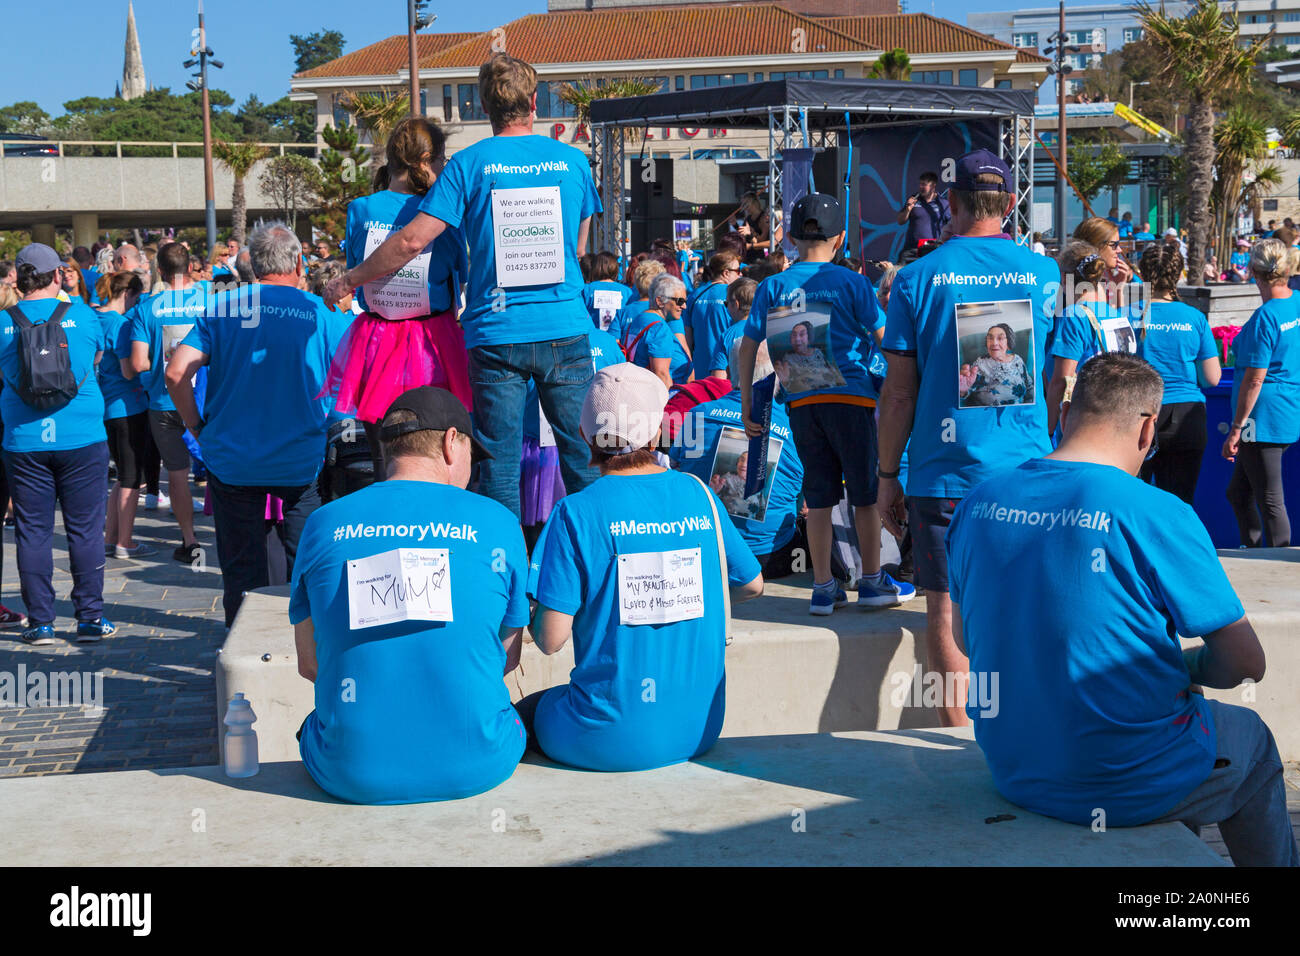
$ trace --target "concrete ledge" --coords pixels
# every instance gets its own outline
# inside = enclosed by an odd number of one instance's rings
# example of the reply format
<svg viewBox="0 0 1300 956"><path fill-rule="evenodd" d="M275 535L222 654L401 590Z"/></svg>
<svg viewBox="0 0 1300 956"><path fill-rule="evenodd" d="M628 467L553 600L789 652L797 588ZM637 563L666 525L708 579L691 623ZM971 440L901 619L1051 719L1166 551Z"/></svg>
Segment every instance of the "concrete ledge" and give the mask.
<svg viewBox="0 0 1300 956"><path fill-rule="evenodd" d="M479 796L453 802L392 807L362 807L338 803L317 788L299 762L271 764L253 778L231 781L216 768L57 775L2 780L8 825L0 833L0 856L32 865L532 865L559 864L662 865L759 865L808 864L963 866L1217 866L1225 861L1179 823L1098 832L1027 813L995 793L982 756L966 730L736 738L721 741L701 761L640 773L602 774L525 761L501 787Z"/></svg>
<svg viewBox="0 0 1300 956"><path fill-rule="evenodd" d="M724 737L937 727L936 711L912 704L904 690L917 667L924 668L924 597L919 597L903 608L868 613L851 606L823 619L807 615L809 592L806 576L769 584L763 597L737 607L727 657L728 683ZM241 690L253 703L262 761L298 760L295 732L314 705L312 686L297 674L292 631L287 615L287 587L264 589L247 597L216 663L218 735L227 700ZM1254 708L1272 729L1284 760L1300 760L1300 698L1293 685L1300 677L1300 596L1294 584L1300 571L1300 548L1220 552L1224 566L1260 637L1268 659L1268 674L1258 686L1207 692L1213 698ZM566 681L574 663L571 645L550 659L529 642L524 647L520 669L505 678L513 699Z"/></svg>

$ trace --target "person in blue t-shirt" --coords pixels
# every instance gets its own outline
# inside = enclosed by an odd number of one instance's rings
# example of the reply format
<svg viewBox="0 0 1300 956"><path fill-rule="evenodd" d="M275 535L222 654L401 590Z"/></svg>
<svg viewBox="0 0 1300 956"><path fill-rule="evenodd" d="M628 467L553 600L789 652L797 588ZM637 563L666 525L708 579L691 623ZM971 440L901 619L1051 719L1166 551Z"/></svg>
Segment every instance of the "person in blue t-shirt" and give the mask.
<svg viewBox="0 0 1300 956"><path fill-rule="evenodd" d="M1157 427L1157 451L1143 466L1140 476L1192 505L1208 434L1205 401L1198 378L1211 388L1220 382L1222 368L1206 316L1199 310L1178 301L1175 291L1185 264L1177 246L1158 244L1146 249L1138 265L1149 294L1145 308L1130 307L1139 333L1139 354L1161 374L1164 385L1163 401Z"/></svg>
<svg viewBox="0 0 1300 956"><path fill-rule="evenodd" d="M638 319L639 330L628 336L626 348L631 352L634 363L653 372L663 381L666 387L694 380L691 358L673 330L675 324L679 325L686 298L684 284L675 276L666 272L658 274L650 285L649 306Z"/></svg>
<svg viewBox="0 0 1300 956"><path fill-rule="evenodd" d="M450 390L473 411L464 339L457 318L461 292L469 271L465 243L460 228L445 229L403 269L364 284L356 296L363 314L355 321L331 368L330 390L336 393L336 408L363 423L372 458L374 481L384 480L386 468L376 426L396 397L412 387L429 384ZM447 160L444 132L423 117L408 117L397 124L386 143L386 165L377 172L374 193L353 200L348 204L345 243L347 267L356 267L390 235L412 221Z"/></svg>
<svg viewBox="0 0 1300 956"><path fill-rule="evenodd" d="M667 452L677 467L707 481L720 498L730 517L761 566L766 581L792 574L793 548L804 544L796 523L804 471L783 404L773 403L766 465L768 476L764 485L753 496L744 495L748 464L729 471L723 461L723 453L741 449L741 459L748 459L750 439L746 436L741 411L741 393L738 385L727 395L692 407L683 419L677 439ZM755 359L754 382L760 381L774 373L765 343L760 343ZM728 370L733 369L732 382L738 381L741 343L735 342Z"/></svg>
<svg viewBox="0 0 1300 956"><path fill-rule="evenodd" d="M102 281L104 305L98 312L102 329L100 342L101 358L98 367L98 379L104 402L104 421L110 455L116 466L117 478L110 492L105 530L105 554L121 559L145 557L156 554L156 550L145 543L134 544L133 531L140 489L145 485L144 464L149 449L148 397L130 366L131 345L130 328L126 315L143 294L143 283L136 274L126 271L114 273Z"/></svg>
<svg viewBox="0 0 1300 956"><path fill-rule="evenodd" d="M216 295L172 355L166 371L166 385L186 429L200 442L207 468L224 594L223 603L227 627L233 622L245 592L270 585L266 547L265 508L268 494L283 500L284 542L290 572L305 520L320 504L316 480L326 449L326 419L332 404L327 388L329 367L353 316L327 309L321 299L297 289L302 277L300 241L283 222L260 224L248 237L249 253L260 284ZM202 366L209 368L203 418L199 417L191 380Z"/></svg>
<svg viewBox="0 0 1300 956"><path fill-rule="evenodd" d="M1156 241L1156 236L1152 233L1149 222L1143 222L1138 231L1134 233L1133 237L1134 241L1142 243Z"/></svg>
<svg viewBox="0 0 1300 956"><path fill-rule="evenodd" d="M636 265L633 272L631 293L623 306L611 321L607 331L622 343L626 344L640 329L638 321L649 306L649 290L654 278L666 271L662 264L652 259L646 259Z"/></svg>
<svg viewBox="0 0 1300 956"><path fill-rule="evenodd" d="M1076 301L1066 308L1053 330L1050 351L1053 361L1047 389L1048 429L1055 431L1062 402L1068 400L1070 388L1079 366L1095 355L1115 351L1135 353L1139 344L1128 313L1111 303L1113 287L1107 282L1105 260L1097 248L1079 240L1071 240L1060 255L1062 275L1067 279L1067 292L1072 278Z"/></svg>
<svg viewBox="0 0 1300 956"><path fill-rule="evenodd" d="M632 290L617 281L618 261L613 253L603 250L593 257L590 280L584 286L582 297L595 329L608 331L616 316L633 297Z"/></svg>
<svg viewBox="0 0 1300 956"><path fill-rule="evenodd" d="M999 793L1027 810L1093 828L1177 821L1193 828L1217 823L1235 865L1300 866L1287 808L1280 759L1270 731L1252 709L1205 699L1202 686L1225 689L1262 679L1266 665L1262 648L1196 513L1181 500L1134 477L1153 446L1163 384L1157 372L1135 355L1108 352L1082 366L1063 416L1063 440L1055 452L993 475L969 493L955 511L947 539L953 611L972 672L967 712ZM1179 637L1204 641L1183 649Z"/></svg>
<svg viewBox="0 0 1300 956"><path fill-rule="evenodd" d="M1236 240L1235 249L1230 256L1227 275L1228 281L1235 283L1243 283L1251 281L1250 264L1250 242L1243 238Z"/></svg>
<svg viewBox="0 0 1300 956"><path fill-rule="evenodd" d="M77 246L72 250L71 257L81 273L88 296L86 304L96 306L102 303L97 291L97 285L102 276L94 267L95 260L90 251L84 246Z"/></svg>
<svg viewBox="0 0 1300 956"><path fill-rule="evenodd" d="M1003 322L1012 328L1027 368L1039 368L1059 289L1059 274L1053 261L1010 240L1001 227L1016 203L1011 172L1002 160L985 149L959 157L950 194L953 237L928 254L898 270L893 277L882 349L889 355L880 413L880 506L886 527L898 540L911 531L915 586L926 591L926 670L946 675L940 721L947 726L963 725L967 661L953 640L944 537L957 502L995 470L1049 452L1046 403L1041 388L1032 388L1018 405L972 405L959 398L961 367L985 350L989 328ZM899 476L904 449L907 453L906 500Z"/></svg>
<svg viewBox="0 0 1300 956"><path fill-rule="evenodd" d="M728 286L741 277L738 259L729 253L716 253L709 262L709 282L691 302L689 320L684 323L687 343L694 358L694 374L696 379L705 377L713 371L712 361L723 336L734 322L726 304Z"/></svg>
<svg viewBox="0 0 1300 956"><path fill-rule="evenodd" d="M592 216L602 208L586 154L571 146L531 132L536 115L537 73L529 64L499 52L479 69L479 94L494 134L455 153L421 204L417 216L341 279L330 282L325 301L331 306L349 289L402 268L448 227L462 227L469 243L471 268L462 326L469 355L475 437L492 455L480 467L478 490L518 514L523 405L528 381L537 382L540 400L555 433L566 488L573 492L595 479L577 423L584 393L591 377L587 336L592 322L582 300L583 280L578 258L586 252Z"/></svg>
<svg viewBox="0 0 1300 956"><path fill-rule="evenodd" d="M201 559L194 526L193 501L189 480L192 459L183 437L185 426L168 392L164 372L170 356L192 329L197 318L206 308L208 296L188 280L188 252L178 243L172 242L159 249L156 260L165 288L163 292L143 298L127 315L132 343L130 367L139 377L149 399L149 419L152 437L161 455L163 468L167 471L172 511L183 536L183 543L173 551L174 560L192 565Z"/></svg>
<svg viewBox="0 0 1300 956"><path fill-rule="evenodd" d="M745 276L734 280L727 286L725 305L732 324L720 335L709 363L711 377L728 379L733 347L744 336L744 330L757 288L758 282Z"/></svg>
<svg viewBox="0 0 1300 956"><path fill-rule="evenodd" d="M790 236L800 252L796 263L759 283L741 341L739 380L746 431L753 438L763 433L762 425L753 418L752 383L758 344L765 341L788 407L790 425L805 472L803 489L808 511L806 526L815 579L809 613L824 616L848 604L847 594L832 575L832 510L846 494L854 512L863 573L857 584L859 608L889 608L915 597L914 587L896 581L880 568L880 517L877 509L875 387L868 371L869 356L883 332L884 320L870 282L856 272L832 263L843 239L843 208L837 197L810 192L791 207Z"/></svg>
<svg viewBox="0 0 1300 956"><path fill-rule="evenodd" d="M85 304L61 303L57 298L62 286L61 261L52 248L35 242L21 249L16 259L17 291L24 299L5 311L0 328L0 374L5 382L0 397L5 466L15 518L15 539L21 593L29 621L21 639L29 645L54 644L53 532L56 502L61 508L72 576L71 596L77 622L76 641L90 643L114 634L117 628L103 616L105 491L108 460L103 397L94 374L102 336L99 316ZM66 343L66 370L58 358L45 361L71 378L71 383L59 381L63 395L51 404L27 404L23 370L26 364L20 352L31 355L53 342L23 344L22 323L40 326L57 320Z"/></svg>
<svg viewBox="0 0 1300 956"><path fill-rule="evenodd" d="M1251 271L1263 302L1234 339L1235 367L1232 396L1233 422L1222 449L1223 458L1236 463L1226 493L1237 520L1243 547L1289 547L1291 532L1285 499L1282 460L1286 449L1300 438L1300 300L1287 285L1291 271L1289 251L1281 240L1269 239L1256 243L1251 252Z"/></svg>
<svg viewBox="0 0 1300 956"><path fill-rule="evenodd" d="M582 409L582 429L602 475L594 484L558 503L533 552L528 591L537 603L530 630L540 651L553 655L573 638L575 664L568 683L526 697L516 705L533 745L553 761L594 770L625 771L649 769L688 760L711 749L724 719L728 594L735 602L760 595L763 583L760 567L713 493L694 476L661 468L655 460L668 388L649 371L624 362L597 372Z"/></svg>
<svg viewBox="0 0 1300 956"><path fill-rule="evenodd" d="M402 394L381 421L380 433L391 468L389 477L321 507L306 522L293 572L290 606L300 673L315 684L315 708L298 731L303 764L320 787L339 799L366 804L399 804L463 798L491 789L511 776L525 749L525 733L502 678L518 665L524 625L528 624L527 557L516 517L497 503L465 490L482 449L470 436L470 416L460 401L446 390L425 385Z"/></svg>

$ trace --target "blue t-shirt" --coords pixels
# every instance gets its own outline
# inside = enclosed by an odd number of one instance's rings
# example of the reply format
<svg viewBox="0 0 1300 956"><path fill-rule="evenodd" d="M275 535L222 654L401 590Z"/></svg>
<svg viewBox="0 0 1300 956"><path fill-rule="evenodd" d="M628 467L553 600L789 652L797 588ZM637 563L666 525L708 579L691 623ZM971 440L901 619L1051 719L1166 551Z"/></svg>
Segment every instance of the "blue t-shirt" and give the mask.
<svg viewBox="0 0 1300 956"><path fill-rule="evenodd" d="M147 343L150 368L137 377L149 397L149 410L172 411L176 408L166 388L165 373L166 366L176 346L182 343L193 328L195 320L207 310L211 298L202 287L191 286L179 291L167 291L144 297L126 315L130 328L130 340Z"/></svg>
<svg viewBox="0 0 1300 956"><path fill-rule="evenodd" d="M707 284L695 299L690 314L688 326L692 329L694 370L696 378L706 377L712 369L718 367L711 365L719 340L732 324L733 319L726 305L727 285L720 281Z"/></svg>
<svg viewBox="0 0 1300 956"><path fill-rule="evenodd" d="M1216 756L1215 726L1203 696L1189 693L1190 680L1177 636L1202 637L1244 616L1204 527L1192 509L1174 496L1108 465L1037 459L996 475L973 490L957 508L946 536L951 596L959 609L972 677L967 711L999 792L1023 808L1079 824L1092 824L1094 808L1105 808L1107 825L1138 825L1167 813L1210 775Z"/></svg>
<svg viewBox="0 0 1300 956"><path fill-rule="evenodd" d="M629 341L632 336L627 334L630 327L636 324L636 320L649 308L649 301L631 298L635 294L629 289L629 297L622 309L616 314L607 331L620 342ZM636 328L639 332L639 324Z"/></svg>
<svg viewBox="0 0 1300 956"><path fill-rule="evenodd" d="M769 554L785 546L794 535L798 498L802 489L803 466L798 456L785 407L774 403L769 437L768 482L766 493L762 491L746 499L738 471L731 475L720 473L723 480L720 498L740 533L755 555ZM744 440L739 388L718 399L694 406L683 423L683 434L692 437L690 441L674 441L668 454L680 468L707 482L714 476L717 454L726 428L730 446ZM780 442L779 455L773 455L772 436Z"/></svg>
<svg viewBox="0 0 1300 956"><path fill-rule="evenodd" d="M1300 437L1300 297L1292 293L1289 297L1272 299L1256 310L1234 340L1235 370L1231 403L1232 415L1236 414L1238 391L1246 368L1268 369L1257 401L1248 419L1254 423L1253 434L1248 434L1249 426L1242 433L1242 441L1295 443Z"/></svg>
<svg viewBox="0 0 1300 956"><path fill-rule="evenodd" d="M391 233L399 230L408 224L420 210L423 196L384 190L352 201L348 204L345 242L346 264L349 269L366 259L367 244L373 249ZM429 254L427 292L429 305L428 314L439 314L459 305L459 285L468 277L468 265L464 240L459 229L448 227L420 255ZM357 292L362 308L368 310L364 286ZM418 258L402 268L401 273L414 272L418 264ZM408 290L408 295L419 295Z"/></svg>
<svg viewBox="0 0 1300 956"><path fill-rule="evenodd" d="M647 769L685 761L710 749L723 724L725 696L723 598L716 534L706 492L695 478L674 471L647 475L607 476L558 502L533 551L528 593L546 607L574 616L572 636L575 661L569 684L548 690L536 710L535 734L543 750L553 759L574 766L614 772ZM620 556L687 551L698 549L703 596L703 617L660 624L622 624L621 602L642 603L634 594L620 594ZM743 585L759 575L759 565L730 521L721 522L730 585ZM665 557L691 561L694 554Z"/></svg>
<svg viewBox="0 0 1300 956"><path fill-rule="evenodd" d="M101 304L95 287L102 276L96 269L79 269L87 288L89 299L89 304L94 305Z"/></svg>
<svg viewBox="0 0 1300 956"><path fill-rule="evenodd" d="M742 320L734 323L726 329L716 344L712 359L709 363L711 372L715 370L729 371L729 363L732 346L745 333L746 321Z"/></svg>
<svg viewBox="0 0 1300 956"><path fill-rule="evenodd" d="M634 292L623 284L608 280L602 280L588 283L583 287L582 298L595 328L608 330L620 311L633 298Z"/></svg>
<svg viewBox="0 0 1300 956"><path fill-rule="evenodd" d="M1156 240L1154 234L1147 232L1138 232L1133 235L1133 240L1141 242L1148 242Z"/></svg>
<svg viewBox="0 0 1300 956"><path fill-rule="evenodd" d="M208 356L209 375L200 444L207 468L224 483L247 486L296 486L310 482L321 468L326 440L326 418L333 401L323 393L332 359L354 316L328 309L319 297L288 287L260 283L214 296L210 310L201 316L183 342ZM258 308L245 317L254 301Z"/></svg>
<svg viewBox="0 0 1300 956"><path fill-rule="evenodd" d="M1218 354L1206 317L1202 312L1181 302L1152 302L1145 316L1137 315L1141 323L1139 354L1159 372L1164 382L1163 404L1190 402L1204 402L1204 396L1198 384L1197 372L1199 363Z"/></svg>
<svg viewBox="0 0 1300 956"><path fill-rule="evenodd" d="M420 210L464 231L469 244L471 263L466 307L461 319L467 347L561 339L585 333L592 323L581 297L583 282L577 251L577 237L582 222L602 209L584 152L541 135L491 136L456 152L419 206ZM546 197L510 192L511 190L559 188L564 281L504 288L504 308L496 307L498 281L492 195L497 192L502 203L518 203L510 220L495 224L504 232L541 234L553 229L553 221L537 219L526 211ZM545 241L528 243L526 236L513 235L512 257L550 248Z"/></svg>
<svg viewBox="0 0 1300 956"><path fill-rule="evenodd" d="M99 344L102 354L98 369L98 379L104 402L104 420L115 419L140 413L148 409L148 398L137 376L129 380L122 375L121 360L130 358L131 350L130 326L124 314L109 310L98 313L103 333Z"/></svg>
<svg viewBox="0 0 1300 956"><path fill-rule="evenodd" d="M78 384L77 393L69 403L56 410L32 408L21 400L16 386L20 379L19 334L6 310L0 330L0 370L6 386L0 392L0 418L3 422L3 448L8 451L23 452L74 450L107 440L103 424L103 399L95 374L95 354L99 350L102 332L98 314L86 305L78 303L68 306L61 320L68 346L70 369ZM50 319L61 302L53 298L22 301L16 306L31 323L38 326Z"/></svg>
<svg viewBox="0 0 1300 956"><path fill-rule="evenodd" d="M1103 301L1075 303L1065 309L1054 331L1051 350L1054 357L1076 361L1080 365L1100 352L1123 351L1137 351L1137 338L1128 314Z"/></svg>
<svg viewBox="0 0 1300 956"><path fill-rule="evenodd" d="M834 263L796 262L784 271L768 277L758 285L743 335L759 343L767 339L769 351L787 401L792 402L815 395L840 394L875 399L876 391L867 371L875 332L885 321L869 279ZM801 348L791 343L797 334L807 340Z"/></svg>
<svg viewBox="0 0 1300 956"><path fill-rule="evenodd" d="M683 384L690 380L692 371L692 364L672 328L672 321L647 311L641 315L650 320L634 354L634 363L644 368L649 368L650 359L666 358L670 360L669 373L673 384Z"/></svg>
<svg viewBox="0 0 1300 956"><path fill-rule="evenodd" d="M303 727L300 749L304 765L318 784L334 796L357 803L394 804L461 798L488 790L510 777L524 750L526 738L503 679L506 657L499 629L523 626L528 620L526 551L517 519L497 502L455 487L428 482L391 480L371 485L317 509L306 521L295 560L289 612L292 623L313 619L317 666L315 708ZM447 549L452 621L403 621L351 630L346 564L397 549Z"/></svg>
<svg viewBox="0 0 1300 956"><path fill-rule="evenodd" d="M1039 368L1059 286L1059 270L1053 261L1002 237L956 237L897 272L892 287L883 349L915 356L920 381L908 452L909 467L906 491L911 496L960 498L994 470L1049 452L1046 400L1032 371ZM979 406L959 398L959 373L965 357L959 341L973 335L976 350L982 348L986 331L1000 318L1017 333L1016 355L1023 352L1034 399L1021 405ZM969 314L958 321L958 309Z"/></svg>

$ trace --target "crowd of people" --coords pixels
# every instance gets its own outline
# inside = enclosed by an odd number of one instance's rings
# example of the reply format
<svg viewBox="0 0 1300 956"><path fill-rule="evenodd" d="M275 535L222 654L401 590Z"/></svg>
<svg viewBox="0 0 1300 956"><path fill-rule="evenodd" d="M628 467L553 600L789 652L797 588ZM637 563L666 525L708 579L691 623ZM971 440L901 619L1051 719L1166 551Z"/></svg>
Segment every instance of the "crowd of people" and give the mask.
<svg viewBox="0 0 1300 956"><path fill-rule="evenodd" d="M188 488L196 450L206 477L229 626L247 592L269 582L265 527L274 520L284 540L300 674L316 684L316 706L298 731L304 765L326 792L357 803L405 803L476 795L507 779L527 749L580 769L633 772L691 759L710 749L723 725L730 604L761 596L766 581L812 566L811 614L895 607L924 593L926 668L944 677L943 725L972 724L999 790L1029 810L1087 825L1103 807L1110 825L1218 823L1236 862L1297 866L1276 748L1266 725L1249 709L1207 701L1201 690L1263 677L1263 651L1189 502L1207 431L1199 383L1220 373L1204 315L1176 302L1182 252L1163 242L1144 251L1136 269L1151 294L1135 297L1115 222L1086 220L1053 262L1002 231L1016 197L1007 165L984 149L961 156L942 202L929 175L901 217L916 252L905 265L865 264L847 254L843 203L832 194L805 194L777 224L748 198L704 259L665 239L627 260L588 246L601 197L581 151L533 132L537 75L529 64L500 53L481 67L478 89L494 135L448 156L444 134L425 118L406 119L392 132L373 194L351 203L341 263L277 223L259 224L243 249L218 250L208 280L178 242L156 250L157 284L134 247L119 247L95 283L101 311L68 292L64 261L37 243L18 255L16 299L0 337L5 461L15 512L27 642L54 640L50 537L57 498L68 535L78 639L104 638L101 553L138 558L130 530L152 440L167 476L183 560L200 560ZM1289 544L1277 460L1300 433L1300 335L1283 242L1261 240L1247 262L1265 300L1237 351L1236 418L1221 451L1238 462L1230 493L1247 544ZM567 682L512 703L502 677L516 667L526 638L548 655L572 644L575 665ZM360 422L339 441L365 442L374 480L344 496L323 495L333 423ZM967 674L1000 674L999 708L967 705ZM846 521L857 548L850 569L835 549L835 522ZM901 560L882 568L882 529L896 540ZM68 347L52 363L36 347L63 339ZM1175 634L1202 641L1184 653Z"/></svg>

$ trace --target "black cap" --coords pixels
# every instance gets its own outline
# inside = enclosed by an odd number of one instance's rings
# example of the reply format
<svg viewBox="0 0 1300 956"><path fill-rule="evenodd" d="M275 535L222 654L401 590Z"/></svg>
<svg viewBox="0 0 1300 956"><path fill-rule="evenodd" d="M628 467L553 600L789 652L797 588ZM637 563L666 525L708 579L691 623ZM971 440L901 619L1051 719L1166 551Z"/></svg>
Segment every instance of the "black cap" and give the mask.
<svg viewBox="0 0 1300 956"><path fill-rule="evenodd" d="M957 160L953 187L960 191L987 191L1006 192L1010 191L1012 179L1010 170L1000 158L986 149L977 149L962 156ZM981 174L992 174L1001 178L1001 183L981 183L975 178Z"/></svg>
<svg viewBox="0 0 1300 956"><path fill-rule="evenodd" d="M407 410L415 415L414 420L392 425L381 426L380 437L383 441L390 441L402 435L423 430L445 430L453 428L470 439L473 457L474 462L492 458L473 436L470 414L459 398L449 391L433 386L423 386L407 390L395 399L385 414L385 419L396 410Z"/></svg>
<svg viewBox="0 0 1300 956"><path fill-rule="evenodd" d="M791 239L825 240L841 233L844 216L842 205L837 198L828 194L810 193L797 200L791 208ZM809 227L805 225L810 221L815 221L816 225Z"/></svg>

